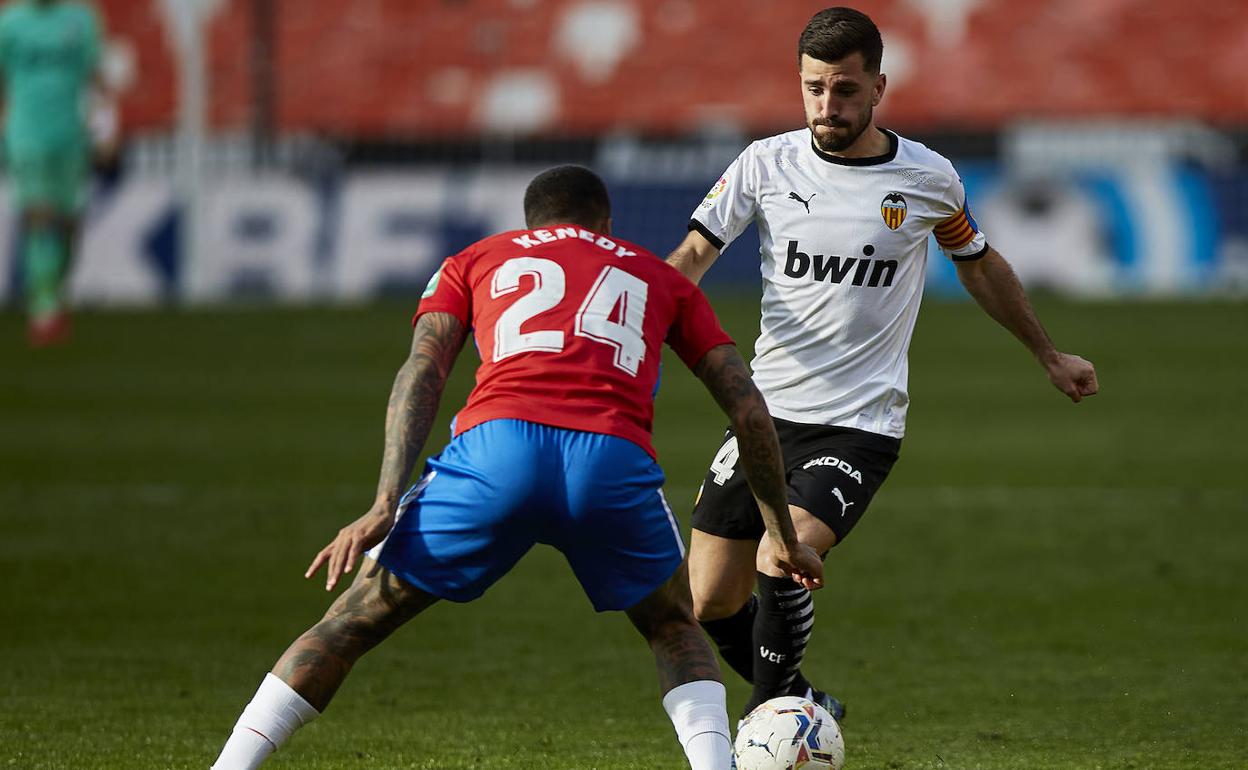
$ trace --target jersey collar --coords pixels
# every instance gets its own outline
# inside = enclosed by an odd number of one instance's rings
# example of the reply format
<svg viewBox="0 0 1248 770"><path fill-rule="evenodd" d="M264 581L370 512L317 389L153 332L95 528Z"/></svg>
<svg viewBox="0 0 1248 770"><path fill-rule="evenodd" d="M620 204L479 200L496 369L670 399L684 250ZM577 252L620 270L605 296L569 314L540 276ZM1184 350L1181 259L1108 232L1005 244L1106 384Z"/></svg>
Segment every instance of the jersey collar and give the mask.
<svg viewBox="0 0 1248 770"><path fill-rule="evenodd" d="M815 145L813 134L810 140L810 146L814 154L823 161L837 165L862 167L883 164L894 160L898 150L899 143L897 135L886 129L880 129L889 139L889 149L885 154L867 157L842 157L829 155L819 150Z"/></svg>

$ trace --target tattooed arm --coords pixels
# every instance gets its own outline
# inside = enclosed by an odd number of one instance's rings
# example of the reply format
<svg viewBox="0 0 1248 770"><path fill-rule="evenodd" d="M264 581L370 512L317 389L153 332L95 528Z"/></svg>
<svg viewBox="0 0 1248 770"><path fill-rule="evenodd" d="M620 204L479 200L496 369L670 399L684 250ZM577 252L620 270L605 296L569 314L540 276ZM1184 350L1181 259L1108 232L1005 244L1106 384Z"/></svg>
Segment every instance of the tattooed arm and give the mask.
<svg viewBox="0 0 1248 770"><path fill-rule="evenodd" d="M407 360L397 374L390 398L387 412L384 450L376 502L394 512L404 489L408 484L417 459L427 439L436 416L442 393L454 362L463 345L467 330L456 317L448 313L427 313L420 316L416 324L411 351Z"/></svg>
<svg viewBox="0 0 1248 770"><path fill-rule="evenodd" d="M773 421L762 395L755 386L745 363L733 345L720 345L710 350L694 368L694 372L703 382L729 418L738 441L739 459L759 507L768 536L774 541L782 568L803 578L802 582L811 588L822 583L822 562L814 551L800 544L788 509L786 476L783 466L781 450Z"/></svg>
<svg viewBox="0 0 1248 770"><path fill-rule="evenodd" d="M430 432L449 373L466 337L467 330L461 321L451 314L435 312L421 315L416 322L411 352L396 377L391 393L386 417L385 444L376 498L371 509L363 516L341 530L333 541L318 553L305 574L309 578L323 564L328 564L326 590L332 590L342 575L351 571L359 555L381 542L392 527L399 501Z"/></svg>

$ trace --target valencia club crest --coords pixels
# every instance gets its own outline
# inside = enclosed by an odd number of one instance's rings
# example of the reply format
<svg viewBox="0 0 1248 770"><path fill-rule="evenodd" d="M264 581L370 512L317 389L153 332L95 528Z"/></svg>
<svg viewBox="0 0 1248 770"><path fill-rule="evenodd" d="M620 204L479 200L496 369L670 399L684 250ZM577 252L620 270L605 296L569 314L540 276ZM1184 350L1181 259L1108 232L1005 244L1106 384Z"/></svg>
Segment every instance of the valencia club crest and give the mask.
<svg viewBox="0 0 1248 770"><path fill-rule="evenodd" d="M897 192L890 192L883 199L881 203L881 212L884 222L890 230L897 230L905 220L907 212L907 205L904 196Z"/></svg>

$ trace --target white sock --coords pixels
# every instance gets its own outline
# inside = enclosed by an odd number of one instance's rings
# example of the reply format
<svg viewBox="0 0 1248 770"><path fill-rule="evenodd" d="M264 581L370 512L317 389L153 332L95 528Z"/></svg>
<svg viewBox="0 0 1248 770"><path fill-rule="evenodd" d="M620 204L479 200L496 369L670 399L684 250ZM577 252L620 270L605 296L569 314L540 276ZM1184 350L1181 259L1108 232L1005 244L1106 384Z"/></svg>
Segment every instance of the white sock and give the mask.
<svg viewBox="0 0 1248 770"><path fill-rule="evenodd" d="M313 720L319 713L288 685L274 674L268 673L251 701L243 711L212 770L254 770L298 729Z"/></svg>
<svg viewBox="0 0 1248 770"><path fill-rule="evenodd" d="M249 729L236 727L210 770L254 770L276 750L276 746L263 736Z"/></svg>
<svg viewBox="0 0 1248 770"><path fill-rule="evenodd" d="M709 680L701 680L680 685L667 693L663 699L663 705L673 724L692 770L727 770L732 764L732 745L726 708L726 691L722 683Z"/></svg>

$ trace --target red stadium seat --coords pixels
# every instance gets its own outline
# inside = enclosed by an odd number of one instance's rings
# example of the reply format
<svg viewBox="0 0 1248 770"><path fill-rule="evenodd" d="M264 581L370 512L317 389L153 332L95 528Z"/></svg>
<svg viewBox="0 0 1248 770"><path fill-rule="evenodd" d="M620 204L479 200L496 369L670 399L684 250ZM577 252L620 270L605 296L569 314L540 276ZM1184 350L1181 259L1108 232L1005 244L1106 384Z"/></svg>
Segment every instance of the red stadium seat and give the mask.
<svg viewBox="0 0 1248 770"><path fill-rule="evenodd" d="M649 132L680 132L728 119L755 133L796 125L795 38L812 9L802 4L731 0L618 0L639 15L640 35L632 50L599 82L588 82L580 64L558 49L560 23L582 0L303 0L274 3L279 13L274 64L279 128L367 137L461 136L478 128L474 122L486 86L499 74L517 70L545 73L557 85L561 102L552 134L576 135L623 128ZM1170 113L1207 121L1243 124L1248 118L1248 93L1240 74L1248 69L1248 17L1236 3L1193 3L1182 0L1058 0L1041 4L985 0L950 34L905 0L878 0L867 7L886 34L886 51L905 49L910 76L894 78L881 114L891 126L995 127L1022 117L1154 116ZM98 0L112 36L126 39L137 55L140 83L123 100L124 123L129 129L169 129L176 119L177 62L157 3ZM210 29L212 120L219 127L243 128L252 113L251 4L242 0L227 0Z"/></svg>

